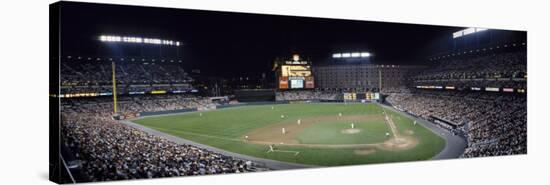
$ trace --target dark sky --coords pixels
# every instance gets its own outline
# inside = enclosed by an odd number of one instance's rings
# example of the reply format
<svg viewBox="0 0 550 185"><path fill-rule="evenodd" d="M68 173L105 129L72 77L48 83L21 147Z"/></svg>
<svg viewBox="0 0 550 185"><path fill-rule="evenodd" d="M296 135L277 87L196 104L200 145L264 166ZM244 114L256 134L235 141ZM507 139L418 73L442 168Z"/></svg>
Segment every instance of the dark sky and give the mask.
<svg viewBox="0 0 550 185"><path fill-rule="evenodd" d="M128 6L106 5L83 3L65 3L61 6L61 27L62 55L106 56L104 43L98 41L99 34L133 35L152 38L162 38L182 41L184 46L177 48L177 54L165 54L163 58L180 58L187 67L200 69L204 74L226 76L233 76L245 74L256 75L269 71L275 57L289 57L293 53L298 53L302 56L310 58L313 63L323 61L329 58L333 52L352 51L368 51L374 54L372 61L376 63L401 64L414 64L425 59L433 53L433 44L428 44L445 37L443 43L450 42L452 33L463 28L438 26L327 19L221 12ZM167 47L164 51L171 51Z"/></svg>

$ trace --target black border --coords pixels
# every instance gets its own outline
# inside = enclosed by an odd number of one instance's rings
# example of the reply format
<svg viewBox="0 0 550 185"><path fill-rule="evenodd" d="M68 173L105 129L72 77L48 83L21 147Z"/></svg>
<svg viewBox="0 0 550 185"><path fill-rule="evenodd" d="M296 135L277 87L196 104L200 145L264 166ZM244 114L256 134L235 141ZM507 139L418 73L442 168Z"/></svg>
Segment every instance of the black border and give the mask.
<svg viewBox="0 0 550 185"><path fill-rule="evenodd" d="M61 177L63 165L60 159L60 138L59 125L60 121L59 106L59 83L60 41L59 34L60 36L60 1L49 5L49 180L56 183L63 183Z"/></svg>

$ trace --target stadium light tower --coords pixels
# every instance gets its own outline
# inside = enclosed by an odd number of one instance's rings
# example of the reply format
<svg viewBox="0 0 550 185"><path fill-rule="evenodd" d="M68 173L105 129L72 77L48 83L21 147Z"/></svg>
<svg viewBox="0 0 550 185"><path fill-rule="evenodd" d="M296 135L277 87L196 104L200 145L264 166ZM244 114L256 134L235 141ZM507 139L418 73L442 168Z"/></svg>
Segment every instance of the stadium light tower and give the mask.
<svg viewBox="0 0 550 185"><path fill-rule="evenodd" d="M180 46L181 42L179 41L169 40L157 38L151 38L139 37L127 36L107 35L100 35L98 39L102 42L107 42L118 43L116 42L131 43L150 44L161 45Z"/></svg>
<svg viewBox="0 0 550 185"><path fill-rule="evenodd" d="M369 52L368 52L362 51L364 52L352 52L338 53L334 53L332 54L332 58L338 58L336 59L343 58L367 58L372 56L373 55Z"/></svg>

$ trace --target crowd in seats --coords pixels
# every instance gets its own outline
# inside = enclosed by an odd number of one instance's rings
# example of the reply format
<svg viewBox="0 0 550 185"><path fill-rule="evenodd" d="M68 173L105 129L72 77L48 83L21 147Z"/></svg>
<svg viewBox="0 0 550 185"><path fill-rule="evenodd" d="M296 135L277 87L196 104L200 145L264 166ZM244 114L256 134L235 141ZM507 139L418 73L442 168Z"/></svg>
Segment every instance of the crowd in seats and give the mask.
<svg viewBox="0 0 550 185"><path fill-rule="evenodd" d="M117 84L124 87L128 87L132 85L173 84L189 84L195 80L181 67L180 63L166 62L153 62L147 63L126 61L128 62L117 62L116 67L116 74ZM93 90L98 90L98 88L107 87L112 84L112 64L109 62L97 61L93 60L85 61L71 61L61 62L60 70L61 86L71 87L73 91L78 90L81 88L96 88ZM150 86L147 90L151 90Z"/></svg>
<svg viewBox="0 0 550 185"><path fill-rule="evenodd" d="M265 170L257 167L255 163L235 158L194 146L175 143L161 137L152 135L111 119L112 102L102 98L64 99L61 117L61 132L63 142L81 163L82 181L100 181L147 178L231 173L236 173ZM195 108L206 105L209 101L197 97L183 96L170 97L168 95L153 96L129 97L123 98L120 104L121 111L138 111L136 112L170 110L184 108Z"/></svg>
<svg viewBox="0 0 550 185"><path fill-rule="evenodd" d="M189 94L170 94L166 95L146 95L124 96L118 96L117 107L119 112L124 113L154 112L173 110L200 108L215 106L215 103L211 102L209 98L205 97L199 97ZM79 106L82 107L97 107L106 110L113 110L112 97L104 97L102 98L96 98L74 99L68 98L64 100L64 107L70 108Z"/></svg>
<svg viewBox="0 0 550 185"><path fill-rule="evenodd" d="M456 57L434 61L435 65L427 69L421 71L412 77L415 85L439 85L461 87L481 87L522 88L526 88L527 67L527 58L526 51L516 51L514 52L494 53L477 56L461 57Z"/></svg>
<svg viewBox="0 0 550 185"><path fill-rule="evenodd" d="M327 91L307 90L293 90L291 91L286 91L276 92L276 101L288 101L307 100L337 100L340 93L336 92Z"/></svg>
<svg viewBox="0 0 550 185"><path fill-rule="evenodd" d="M431 90L412 90L408 92L400 92L390 93L386 100L395 107L408 112L414 115L428 119L432 116L449 120L463 126L456 128L465 132L468 143L468 147L462 157L471 157L492 156L516 154L526 154L527 150L527 111L526 98L525 94L489 92L482 92Z"/></svg>

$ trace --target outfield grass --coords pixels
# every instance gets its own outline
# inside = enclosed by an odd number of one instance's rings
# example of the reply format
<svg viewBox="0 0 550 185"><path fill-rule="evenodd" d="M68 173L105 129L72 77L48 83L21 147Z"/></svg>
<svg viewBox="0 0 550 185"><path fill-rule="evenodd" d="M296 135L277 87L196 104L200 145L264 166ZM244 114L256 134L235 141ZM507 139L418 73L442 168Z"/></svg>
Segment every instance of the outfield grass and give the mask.
<svg viewBox="0 0 550 185"><path fill-rule="evenodd" d="M342 114L345 116L350 115L382 115L383 108L375 104L282 104L278 105L270 105L248 106L223 109L213 111L203 112L201 117L199 113L191 113L143 118L133 122L176 136L229 151L264 158L290 162L327 166L374 163L421 160L429 159L441 151L446 144L442 138L420 125L413 126L412 120L398 113L387 110L401 133L412 132L414 137L418 139L419 143L415 148L401 151L391 151L379 150L367 155L357 155L354 149L319 149L290 146L278 146L278 149L297 151L301 153L297 156L287 153L266 153L268 146L257 144L252 144L241 141L243 135L253 130L273 124L279 124L281 120L280 116L285 114L285 119L303 119L311 117ZM356 127L362 129L362 134L354 135L342 135L339 131L341 127L349 127L348 123L321 122L306 129L297 137L301 143L322 144L372 143L384 141L384 134L390 130L383 122L369 121L355 123Z"/></svg>

